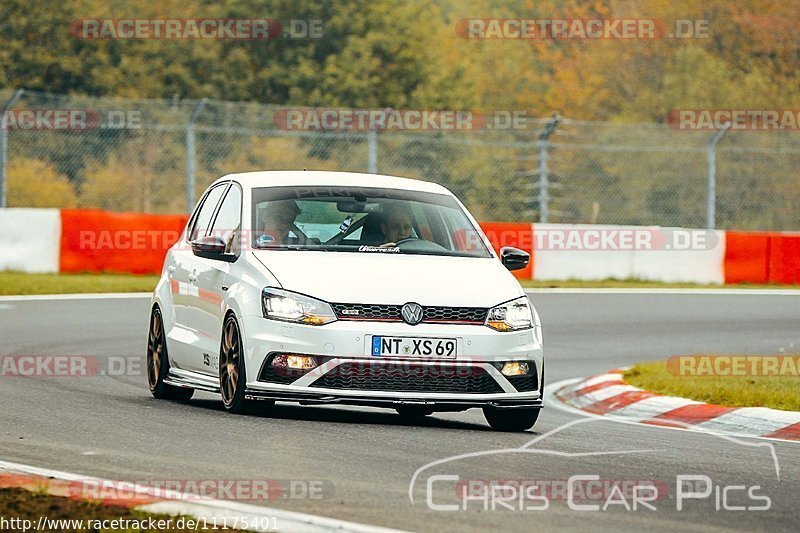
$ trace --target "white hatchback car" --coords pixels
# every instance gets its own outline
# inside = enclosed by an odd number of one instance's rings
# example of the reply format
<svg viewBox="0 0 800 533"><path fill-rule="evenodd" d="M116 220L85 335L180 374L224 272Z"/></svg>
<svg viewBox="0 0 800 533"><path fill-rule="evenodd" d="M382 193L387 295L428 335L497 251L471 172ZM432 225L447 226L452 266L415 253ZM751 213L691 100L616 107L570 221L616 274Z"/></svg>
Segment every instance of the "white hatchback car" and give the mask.
<svg viewBox="0 0 800 533"><path fill-rule="evenodd" d="M541 327L537 313L510 270L524 267L530 259L526 252L506 246L497 257L475 220L453 194L438 184L396 177L339 172L277 171L226 175L211 185L200 200L180 240L168 252L161 278L153 295L147 353L147 370L150 389L155 397L188 401L195 390L220 393L227 410L241 413L255 400L299 402L303 404L345 404L394 408L404 416L424 416L436 411L459 411L480 406L492 428L509 431L527 430L535 424L542 405L544 373Z"/></svg>

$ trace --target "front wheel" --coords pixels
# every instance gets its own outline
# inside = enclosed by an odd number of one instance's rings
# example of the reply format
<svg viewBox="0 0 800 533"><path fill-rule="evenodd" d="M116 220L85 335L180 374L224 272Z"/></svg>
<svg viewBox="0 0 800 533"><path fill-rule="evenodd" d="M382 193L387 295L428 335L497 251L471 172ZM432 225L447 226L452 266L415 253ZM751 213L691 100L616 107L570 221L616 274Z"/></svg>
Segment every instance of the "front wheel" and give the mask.
<svg viewBox="0 0 800 533"><path fill-rule="evenodd" d="M541 408L535 408L497 409L497 408L486 407L482 410L488 423L494 430L508 432L518 432L525 431L533 427L537 421Z"/></svg>
<svg viewBox="0 0 800 533"><path fill-rule="evenodd" d="M169 362L163 324L163 318L159 308L154 307L151 315L146 358L146 365L149 389L154 397L158 399L167 399L179 401L188 401L194 393L194 389L177 387L165 383L164 381L169 372Z"/></svg>
<svg viewBox="0 0 800 533"><path fill-rule="evenodd" d="M249 403L245 399L246 371L240 330L235 317L231 315L226 320L224 325L221 345L219 369L220 389L224 407L228 411L235 414L240 414L246 412Z"/></svg>

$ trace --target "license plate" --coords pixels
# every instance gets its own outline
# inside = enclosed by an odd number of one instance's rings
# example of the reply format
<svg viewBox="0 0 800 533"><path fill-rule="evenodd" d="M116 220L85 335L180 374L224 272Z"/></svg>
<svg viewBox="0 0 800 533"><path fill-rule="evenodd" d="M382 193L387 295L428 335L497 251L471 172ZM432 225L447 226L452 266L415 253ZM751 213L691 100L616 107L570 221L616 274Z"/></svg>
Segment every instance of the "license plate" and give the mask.
<svg viewBox="0 0 800 533"><path fill-rule="evenodd" d="M457 340L452 338L426 338L404 337L372 336L372 344L371 355L378 357L424 357L454 359L457 357Z"/></svg>

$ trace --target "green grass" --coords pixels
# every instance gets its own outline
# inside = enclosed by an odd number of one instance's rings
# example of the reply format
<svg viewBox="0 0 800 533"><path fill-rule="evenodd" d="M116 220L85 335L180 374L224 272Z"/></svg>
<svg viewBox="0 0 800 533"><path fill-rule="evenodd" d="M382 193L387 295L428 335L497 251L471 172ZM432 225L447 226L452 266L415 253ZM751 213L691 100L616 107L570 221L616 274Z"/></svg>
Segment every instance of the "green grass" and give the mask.
<svg viewBox="0 0 800 533"><path fill-rule="evenodd" d="M0 489L0 516L7 520L14 518L30 521L31 527L35 527L42 516L50 520L126 520L145 521L151 517L155 520L171 520L172 527L159 529L92 529L92 531L163 532L176 532L195 531L195 528L176 528L178 518L165 515L152 514L131 510L121 506L107 505L86 501L78 500L15 488ZM62 532L75 533L88 531L85 522L83 528L64 526L57 530ZM231 529L212 528L213 522L208 521L206 531L236 531ZM22 531L19 521L10 528L3 531ZM203 522L199 524L202 531Z"/></svg>
<svg viewBox="0 0 800 533"><path fill-rule="evenodd" d="M664 288L725 289L793 289L800 290L800 285L756 284L743 283L726 285L722 284L702 284L681 282L671 283L630 279L611 279L591 281L569 279L571 280L519 280L523 287L528 288Z"/></svg>
<svg viewBox="0 0 800 533"><path fill-rule="evenodd" d="M26 295L49 294L88 293L141 292L149 292L153 291L160 277L153 275L106 274L37 274L3 271L0 275L0 295Z"/></svg>
<svg viewBox="0 0 800 533"><path fill-rule="evenodd" d="M800 378L789 376L774 377L766 376L684 376L668 371L666 361L656 361L636 365L624 373L624 381L631 385L659 394L681 397L698 401L732 407L765 407L784 410L800 411Z"/></svg>

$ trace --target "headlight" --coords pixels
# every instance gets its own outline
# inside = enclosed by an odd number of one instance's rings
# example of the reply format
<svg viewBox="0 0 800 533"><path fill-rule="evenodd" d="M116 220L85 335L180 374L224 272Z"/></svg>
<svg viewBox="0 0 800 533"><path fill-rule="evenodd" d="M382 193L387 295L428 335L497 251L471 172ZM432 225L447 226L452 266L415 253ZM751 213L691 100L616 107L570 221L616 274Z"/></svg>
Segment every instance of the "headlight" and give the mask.
<svg viewBox="0 0 800 533"><path fill-rule="evenodd" d="M281 289L268 287L262 290L262 310L265 318L309 325L322 325L335 321L336 317L332 307L326 302L307 296Z"/></svg>
<svg viewBox="0 0 800 533"><path fill-rule="evenodd" d="M519 298L491 308L487 316L486 325L498 331L514 331L532 328L535 324L532 310L528 298L524 296Z"/></svg>

